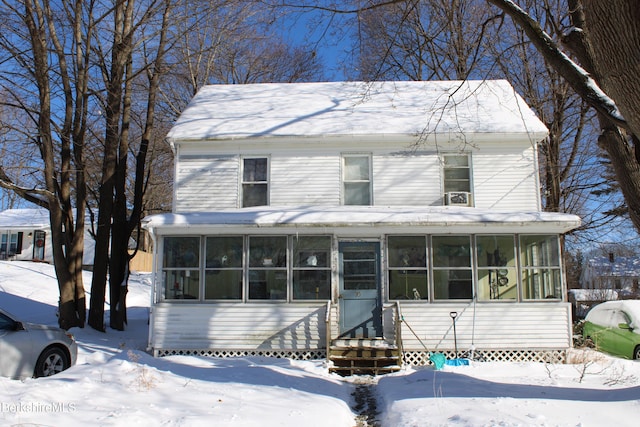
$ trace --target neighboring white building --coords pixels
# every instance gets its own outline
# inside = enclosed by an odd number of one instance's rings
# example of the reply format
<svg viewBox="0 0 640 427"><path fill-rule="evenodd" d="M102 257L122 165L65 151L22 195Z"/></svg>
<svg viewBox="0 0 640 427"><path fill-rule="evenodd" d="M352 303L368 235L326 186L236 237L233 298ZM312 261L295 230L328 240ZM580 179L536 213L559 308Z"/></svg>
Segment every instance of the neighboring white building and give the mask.
<svg viewBox="0 0 640 427"><path fill-rule="evenodd" d="M42 208L22 208L18 209L10 209L0 212L0 260L21 260L53 263L53 258L50 227L49 211ZM89 233L85 233L85 240L84 265L93 265L94 240Z"/></svg>
<svg viewBox="0 0 640 427"><path fill-rule="evenodd" d="M41 209L11 209L0 212L0 259L5 260L30 260L48 262L52 262L52 248L51 244L49 214L47 210Z"/></svg>
<svg viewBox="0 0 640 427"><path fill-rule="evenodd" d="M302 358L323 357L343 339L384 341L391 346L402 346L405 363L423 364L431 351L475 348L493 359L561 357L571 345L571 310L566 295L559 236L581 224L575 215L541 212L536 146L548 131L506 81L343 83L217 85L202 87L167 135L175 156L174 213L147 217L144 224L155 240L155 261L149 344L155 355L200 354L223 356L254 354ZM455 312L456 336L452 332L452 318Z"/></svg>
<svg viewBox="0 0 640 427"><path fill-rule="evenodd" d="M581 284L584 289L593 289L598 290L602 289L623 290L634 292L638 292L638 285L640 278L640 258L636 257L629 257L617 256L611 254L608 256L600 256L589 259L583 269L581 279Z"/></svg>

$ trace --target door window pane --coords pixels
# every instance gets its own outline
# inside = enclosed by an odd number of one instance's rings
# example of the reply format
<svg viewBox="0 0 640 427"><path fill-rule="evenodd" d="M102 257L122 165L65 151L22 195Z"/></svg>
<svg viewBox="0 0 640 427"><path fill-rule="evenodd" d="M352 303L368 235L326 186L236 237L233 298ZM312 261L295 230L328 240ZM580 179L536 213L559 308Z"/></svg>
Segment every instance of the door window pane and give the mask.
<svg viewBox="0 0 640 427"><path fill-rule="evenodd" d="M342 255L343 257L343 289L348 290L362 290L377 289L377 260L376 253L368 250L348 251L344 250Z"/></svg>

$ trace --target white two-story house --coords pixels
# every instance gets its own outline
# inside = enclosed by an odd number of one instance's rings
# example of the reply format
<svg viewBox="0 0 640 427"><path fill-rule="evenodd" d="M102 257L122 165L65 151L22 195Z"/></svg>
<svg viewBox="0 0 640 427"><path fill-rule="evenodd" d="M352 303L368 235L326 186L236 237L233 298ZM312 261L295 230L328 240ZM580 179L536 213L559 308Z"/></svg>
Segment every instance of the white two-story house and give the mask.
<svg viewBox="0 0 640 427"><path fill-rule="evenodd" d="M405 363L425 364L431 351L475 350L491 360L561 358L571 345L571 313L566 298L559 236L580 224L576 215L541 212L536 144L547 136L547 129L506 81L442 82L343 82L286 84L214 85L202 88L181 115L167 137L176 157L173 213L148 217L144 223L156 241L149 347L155 355L192 354L221 356L260 355L309 359L325 357L333 345L387 345L401 350Z"/></svg>

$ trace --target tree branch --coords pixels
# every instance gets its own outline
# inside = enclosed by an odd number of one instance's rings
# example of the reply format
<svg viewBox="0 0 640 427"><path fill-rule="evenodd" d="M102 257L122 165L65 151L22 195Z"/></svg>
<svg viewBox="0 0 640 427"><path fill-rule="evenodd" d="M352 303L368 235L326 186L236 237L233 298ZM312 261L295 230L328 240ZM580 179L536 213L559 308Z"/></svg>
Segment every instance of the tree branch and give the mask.
<svg viewBox="0 0 640 427"><path fill-rule="evenodd" d="M625 129L629 129L629 125L619 111L613 100L602 91L596 81L582 68L561 51L553 40L530 15L510 0L487 0L487 2L499 8L509 15L517 25L521 27L535 47L543 56L571 86L577 94L581 96L589 105L602 114L618 126Z"/></svg>

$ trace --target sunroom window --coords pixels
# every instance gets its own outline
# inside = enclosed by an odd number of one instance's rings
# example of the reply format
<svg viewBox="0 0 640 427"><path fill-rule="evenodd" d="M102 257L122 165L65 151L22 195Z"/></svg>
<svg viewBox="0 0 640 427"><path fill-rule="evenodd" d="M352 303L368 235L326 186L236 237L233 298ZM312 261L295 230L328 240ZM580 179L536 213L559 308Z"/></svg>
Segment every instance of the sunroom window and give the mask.
<svg viewBox="0 0 640 427"><path fill-rule="evenodd" d="M261 206L265 206L269 204L268 195L268 160L265 156L260 158L243 158L242 187L242 207Z"/></svg>
<svg viewBox="0 0 640 427"><path fill-rule="evenodd" d="M515 240L513 235L480 235L476 237L476 248L478 283L478 300L482 301L491 300L514 300L518 298L517 275L517 270L515 248Z"/></svg>
<svg viewBox="0 0 640 427"><path fill-rule="evenodd" d="M249 281L249 299L253 299L262 300L266 299L273 300L287 300L287 236L249 236L249 269L248 273Z"/></svg>
<svg viewBox="0 0 640 427"><path fill-rule="evenodd" d="M206 238L206 248L204 282L204 299L242 299L243 269L243 236L215 236Z"/></svg>
<svg viewBox="0 0 640 427"><path fill-rule="evenodd" d="M199 269L200 255L200 237L164 237L164 243L163 276L165 287L165 299L199 299L200 277Z"/></svg>
<svg viewBox="0 0 640 427"><path fill-rule="evenodd" d="M421 300L428 299L428 281L426 236L389 236L387 240L388 254L388 284L389 288L388 293L390 299L397 300Z"/></svg>
<svg viewBox="0 0 640 427"><path fill-rule="evenodd" d="M520 235L520 255L522 266L522 289L523 299L527 300L538 299L562 299L562 294L559 243L557 235Z"/></svg>
<svg viewBox="0 0 640 427"><path fill-rule="evenodd" d="M293 236L293 255L294 259L293 272L293 299L300 300L326 300L330 298L331 286L331 236Z"/></svg>
<svg viewBox="0 0 640 427"><path fill-rule="evenodd" d="M473 286L471 260L471 249L470 236L432 236L433 256L434 297L436 300L457 299L471 299L473 296Z"/></svg>
<svg viewBox="0 0 640 427"><path fill-rule="evenodd" d="M372 205L371 186L371 180L370 155L343 155L343 201L344 205Z"/></svg>

